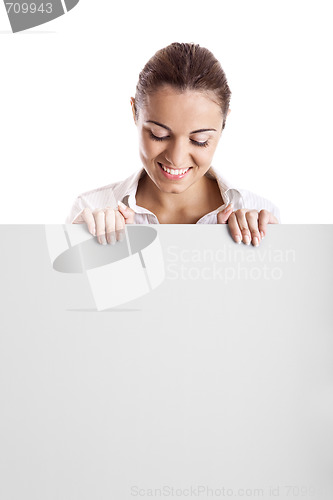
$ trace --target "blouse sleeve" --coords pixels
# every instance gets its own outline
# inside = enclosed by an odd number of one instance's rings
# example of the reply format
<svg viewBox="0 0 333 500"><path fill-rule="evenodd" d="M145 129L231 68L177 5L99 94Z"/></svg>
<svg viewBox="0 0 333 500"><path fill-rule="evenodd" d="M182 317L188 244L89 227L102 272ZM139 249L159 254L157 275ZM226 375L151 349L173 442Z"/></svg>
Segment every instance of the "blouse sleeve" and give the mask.
<svg viewBox="0 0 333 500"><path fill-rule="evenodd" d="M87 205L84 204L82 199L79 195L75 201L68 216L67 217L65 223L68 224L72 224L73 222L83 210Z"/></svg>

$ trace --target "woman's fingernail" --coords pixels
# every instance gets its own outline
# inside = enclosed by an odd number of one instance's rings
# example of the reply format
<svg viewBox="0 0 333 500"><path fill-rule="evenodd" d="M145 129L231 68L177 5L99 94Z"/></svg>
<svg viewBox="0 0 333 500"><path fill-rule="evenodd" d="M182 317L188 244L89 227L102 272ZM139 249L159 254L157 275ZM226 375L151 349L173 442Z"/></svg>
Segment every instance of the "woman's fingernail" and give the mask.
<svg viewBox="0 0 333 500"><path fill-rule="evenodd" d="M260 234L261 234L261 238L264 239L265 236L263 231L261 231Z"/></svg>
<svg viewBox="0 0 333 500"><path fill-rule="evenodd" d="M120 201L118 201L118 206L119 206L125 211L126 211L128 207L122 202Z"/></svg>
<svg viewBox="0 0 333 500"><path fill-rule="evenodd" d="M106 245L107 243L106 237L105 234L99 234L98 236L97 234L97 239L98 243L102 245Z"/></svg>
<svg viewBox="0 0 333 500"><path fill-rule="evenodd" d="M243 238L245 244L248 245L250 244L250 237L247 235L246 234Z"/></svg>
<svg viewBox="0 0 333 500"><path fill-rule="evenodd" d="M239 244L240 244L242 239L240 235L236 235L235 238L235 242Z"/></svg>
<svg viewBox="0 0 333 500"><path fill-rule="evenodd" d="M255 247L259 245L259 241L257 237L254 237L253 240L253 244Z"/></svg>

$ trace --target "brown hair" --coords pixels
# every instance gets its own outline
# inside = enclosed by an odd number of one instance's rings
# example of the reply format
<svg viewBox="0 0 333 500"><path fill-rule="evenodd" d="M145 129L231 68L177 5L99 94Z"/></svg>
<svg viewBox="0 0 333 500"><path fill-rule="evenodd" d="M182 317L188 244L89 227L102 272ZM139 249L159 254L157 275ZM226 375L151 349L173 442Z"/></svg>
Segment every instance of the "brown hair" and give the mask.
<svg viewBox="0 0 333 500"><path fill-rule="evenodd" d="M215 100L221 108L223 119L223 124L222 129L224 128L230 101L231 93L227 81L226 76L219 62L209 50L197 44L191 43L181 43L175 42L164 48L159 50L155 54L146 64L139 75L139 80L136 87L136 91L135 100L136 104L135 111L137 120L139 109L144 106L146 95L151 94L159 88L165 85L169 85L182 92L186 90L194 90L203 92L211 95L214 94Z"/></svg>

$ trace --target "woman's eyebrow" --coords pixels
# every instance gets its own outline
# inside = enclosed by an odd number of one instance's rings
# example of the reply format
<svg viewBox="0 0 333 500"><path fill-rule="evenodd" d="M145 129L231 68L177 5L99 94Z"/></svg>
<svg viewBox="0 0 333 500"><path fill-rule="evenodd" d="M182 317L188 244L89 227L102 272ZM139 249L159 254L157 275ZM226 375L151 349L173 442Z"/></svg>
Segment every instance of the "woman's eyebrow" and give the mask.
<svg viewBox="0 0 333 500"><path fill-rule="evenodd" d="M190 132L190 134L198 133L202 132L211 131L216 131L216 129L210 129L206 128L208 129L200 129Z"/></svg>
<svg viewBox="0 0 333 500"><path fill-rule="evenodd" d="M161 127L167 129L165 130L171 131L171 129L167 126L160 123L156 121L150 120L149 120L144 123L153 123ZM200 129L190 132L190 134L198 133L202 132L211 131L216 131L216 129L210 129L206 128L208 129Z"/></svg>
<svg viewBox="0 0 333 500"><path fill-rule="evenodd" d="M150 120L149 120L144 123L153 123L161 127L167 129L165 130L171 131L171 129L165 125L162 124L156 121Z"/></svg>

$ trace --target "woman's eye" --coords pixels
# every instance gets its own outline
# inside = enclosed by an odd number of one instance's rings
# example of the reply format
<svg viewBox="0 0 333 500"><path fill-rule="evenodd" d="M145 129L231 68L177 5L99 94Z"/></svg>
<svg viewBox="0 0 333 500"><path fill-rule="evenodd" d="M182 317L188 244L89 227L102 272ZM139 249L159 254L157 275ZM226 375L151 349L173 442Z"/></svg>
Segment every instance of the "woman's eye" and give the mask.
<svg viewBox="0 0 333 500"><path fill-rule="evenodd" d="M208 140L207 140L203 142L193 140L195 139L190 139L191 142L197 146L202 147L207 147L208 145ZM158 141L162 141L167 139L171 136L165 136L159 137L155 135L150 131L150 136L153 140Z"/></svg>
<svg viewBox="0 0 333 500"><path fill-rule="evenodd" d="M150 135L152 139L158 141L162 141L169 137L170 136L164 136L160 137L156 136L150 131Z"/></svg>
<svg viewBox="0 0 333 500"><path fill-rule="evenodd" d="M202 147L207 147L208 145L208 140L207 140L203 142L196 141L194 140L190 140L196 145Z"/></svg>

